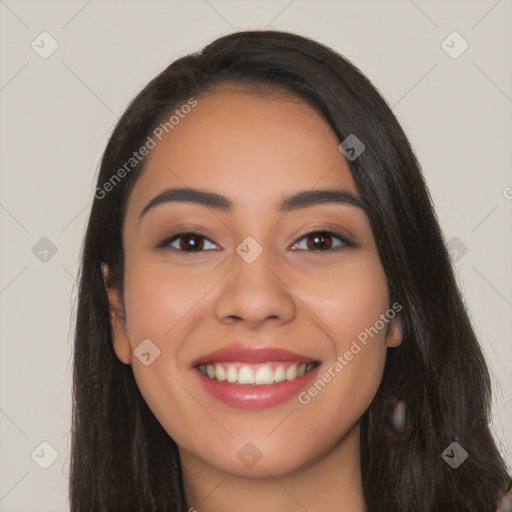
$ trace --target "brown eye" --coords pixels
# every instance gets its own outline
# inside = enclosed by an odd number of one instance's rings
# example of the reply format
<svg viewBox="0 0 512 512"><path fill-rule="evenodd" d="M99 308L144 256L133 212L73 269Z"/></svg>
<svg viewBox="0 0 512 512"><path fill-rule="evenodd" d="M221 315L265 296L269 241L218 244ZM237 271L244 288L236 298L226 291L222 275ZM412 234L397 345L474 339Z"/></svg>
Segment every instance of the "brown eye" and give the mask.
<svg viewBox="0 0 512 512"><path fill-rule="evenodd" d="M204 244L203 237L199 235L193 233L190 233L179 236L179 249L184 251L188 251L189 249L193 251L199 251L203 249Z"/></svg>
<svg viewBox="0 0 512 512"><path fill-rule="evenodd" d="M316 233L312 233L306 236L308 249L315 250L322 250L331 248L332 244L332 234L328 232L320 232Z"/></svg>
<svg viewBox="0 0 512 512"><path fill-rule="evenodd" d="M345 236L339 233L334 232L327 230L322 231L314 231L307 234L300 238L299 241L294 244L293 249L294 250L300 249L301 250L317 252L331 252L331 250L341 249L344 247L356 247L355 243Z"/></svg>
<svg viewBox="0 0 512 512"><path fill-rule="evenodd" d="M161 240L156 246L157 249L162 249L169 248L178 252L191 254L203 252L215 249L215 244L204 235L200 233L192 232L182 232L180 233L175 233Z"/></svg>

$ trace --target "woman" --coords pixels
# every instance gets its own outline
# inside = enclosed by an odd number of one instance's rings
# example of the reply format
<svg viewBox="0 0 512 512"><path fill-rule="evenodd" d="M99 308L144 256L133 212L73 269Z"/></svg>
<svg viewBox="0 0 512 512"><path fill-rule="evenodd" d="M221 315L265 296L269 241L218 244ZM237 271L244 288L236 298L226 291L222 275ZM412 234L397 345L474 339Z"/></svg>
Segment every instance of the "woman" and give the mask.
<svg viewBox="0 0 512 512"><path fill-rule="evenodd" d="M297 510L404 511L492 511L511 481L489 429L491 388L487 367L458 290L447 251L419 165L403 131L383 98L354 65L321 44L290 33L254 30L221 37L196 54L179 59L148 84L131 103L114 130L103 157L83 249L74 356L74 399L70 493L72 511Z"/></svg>

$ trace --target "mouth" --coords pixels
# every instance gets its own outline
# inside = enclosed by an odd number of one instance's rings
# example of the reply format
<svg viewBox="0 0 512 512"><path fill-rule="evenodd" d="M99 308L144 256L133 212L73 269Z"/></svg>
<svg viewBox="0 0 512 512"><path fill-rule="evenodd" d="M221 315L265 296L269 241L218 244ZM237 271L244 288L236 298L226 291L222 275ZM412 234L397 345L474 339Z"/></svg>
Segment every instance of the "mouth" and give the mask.
<svg viewBox="0 0 512 512"><path fill-rule="evenodd" d="M278 384L284 382L292 382L302 377L313 370L318 366L317 362L302 363L273 361L257 364L251 364L239 361L224 361L207 364L201 364L196 367L204 376L210 379L222 382L226 382L236 384L256 386Z"/></svg>
<svg viewBox="0 0 512 512"><path fill-rule="evenodd" d="M318 372L321 362L310 357L298 354L284 349L236 345L232 345L194 361L191 366L204 390L211 396L232 407L244 409L261 409L274 406L286 402L295 396L313 380Z"/></svg>

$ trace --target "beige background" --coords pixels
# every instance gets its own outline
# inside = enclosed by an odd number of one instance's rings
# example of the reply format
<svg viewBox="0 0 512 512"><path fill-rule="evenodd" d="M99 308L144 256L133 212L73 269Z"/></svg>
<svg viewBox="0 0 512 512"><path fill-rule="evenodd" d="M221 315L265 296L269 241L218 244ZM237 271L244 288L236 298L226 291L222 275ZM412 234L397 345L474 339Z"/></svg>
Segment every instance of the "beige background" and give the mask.
<svg viewBox="0 0 512 512"><path fill-rule="evenodd" d="M233 0L145 1L26 1L0 0L1 30L1 167L0 226L2 235L0 285L1 324L0 402L0 511L67 511L67 475L69 455L71 349L78 257L98 165L108 135L119 115L144 84L176 58L201 47L218 36L243 28L269 27L297 32L328 44L351 59L371 79L389 101L409 137L423 167L446 238L468 252L454 254L460 283L491 368L494 388L493 421L495 434L508 461L512 461L512 384L509 373L512 366L512 246L511 106L512 101L511 0L457 1L397 0L393 1ZM59 44L56 52L44 59L30 47L33 41L39 52L51 50L50 36L39 36L45 30ZM448 44L452 53L462 50L463 41L452 36L442 43L455 30L470 46L454 59L442 47ZM52 449L41 442L50 443L58 457L46 470L39 465L51 462ZM44 254L46 236L58 251Z"/></svg>

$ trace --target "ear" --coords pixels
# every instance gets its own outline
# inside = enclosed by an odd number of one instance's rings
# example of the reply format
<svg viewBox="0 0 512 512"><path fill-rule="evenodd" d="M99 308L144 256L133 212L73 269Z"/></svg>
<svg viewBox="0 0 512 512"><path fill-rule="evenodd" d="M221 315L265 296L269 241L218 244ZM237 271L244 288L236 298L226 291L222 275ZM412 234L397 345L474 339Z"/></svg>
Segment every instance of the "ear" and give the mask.
<svg viewBox="0 0 512 512"><path fill-rule="evenodd" d="M124 310L119 292L115 289L107 287L108 266L104 263L101 263L101 267L105 288L108 296L109 304L112 339L114 350L119 360L126 364L131 364L132 356L132 351L129 339L126 331Z"/></svg>
<svg viewBox="0 0 512 512"><path fill-rule="evenodd" d="M388 330L386 334L386 345L389 347L397 347L402 343L403 335L401 316L399 313L390 322Z"/></svg>

